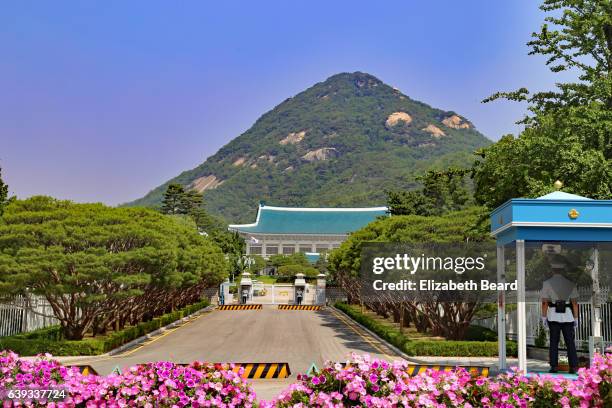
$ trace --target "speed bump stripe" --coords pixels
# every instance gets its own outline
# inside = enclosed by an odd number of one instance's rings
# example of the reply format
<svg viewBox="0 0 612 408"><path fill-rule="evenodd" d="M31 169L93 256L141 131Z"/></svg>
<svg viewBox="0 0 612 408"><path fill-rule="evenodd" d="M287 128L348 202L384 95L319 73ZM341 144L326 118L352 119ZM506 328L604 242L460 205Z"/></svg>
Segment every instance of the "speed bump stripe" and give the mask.
<svg viewBox="0 0 612 408"><path fill-rule="evenodd" d="M280 371L276 371L278 372L277 378L287 378L290 374L290 372L288 364L280 364Z"/></svg>
<svg viewBox="0 0 612 408"><path fill-rule="evenodd" d="M265 367L265 366L263 363L262 365L258 365L253 373L253 377L256 378L264 378L266 377L262 375L264 371Z"/></svg>
<svg viewBox="0 0 612 408"><path fill-rule="evenodd" d="M262 378L268 378L266 379L275 378L273 377L277 374L278 368L278 364L274 363L270 364L266 364L266 368L262 374Z"/></svg>
<svg viewBox="0 0 612 408"><path fill-rule="evenodd" d="M248 364L244 367L244 371L242 375L243 378L252 378L250 374L253 369L253 365L252 364Z"/></svg>
<svg viewBox="0 0 612 408"><path fill-rule="evenodd" d="M417 365L411 364L406 366L405 371L410 376L415 376L419 374L425 373L429 369L436 371L443 371L448 372L453 371L459 368L463 368L464 369L474 376L480 375L481 376L489 376L489 368L482 366L463 366L441 365ZM344 363L340 363L344 369L351 368L351 364Z"/></svg>
<svg viewBox="0 0 612 408"><path fill-rule="evenodd" d="M84 375L84 376L91 375L98 375L97 371L91 366L89 365L75 365L70 367L75 367L79 369L80 373Z"/></svg>
<svg viewBox="0 0 612 408"><path fill-rule="evenodd" d="M220 305L218 306L218 310L262 310L262 305L260 304L248 304L246 305Z"/></svg>
<svg viewBox="0 0 612 408"><path fill-rule="evenodd" d="M243 369L242 378L255 379L263 379L286 378L290 376L291 372L288 363L206 363L201 367L207 367L212 364L218 371L231 364L234 366L230 370L238 374L242 368ZM175 363L178 365L186 367L191 366L191 363ZM86 366L77 366L80 368ZM87 366L92 370L91 366Z"/></svg>
<svg viewBox="0 0 612 408"><path fill-rule="evenodd" d="M279 305L278 308L280 310L302 310L317 311L321 310L321 306L313 305Z"/></svg>
<svg viewBox="0 0 612 408"><path fill-rule="evenodd" d="M262 379L287 378L291 373L288 363L234 363L233 371L238 373L242 367L244 370L242 376L243 378L254 379Z"/></svg>
<svg viewBox="0 0 612 408"><path fill-rule="evenodd" d="M458 368L463 368L472 375L489 376L489 368L482 366L453 366L447 365L443 366L437 365L408 365L406 369L407 374L411 376L415 376L419 374L425 373L429 369L436 371L443 371L447 372L452 371Z"/></svg>

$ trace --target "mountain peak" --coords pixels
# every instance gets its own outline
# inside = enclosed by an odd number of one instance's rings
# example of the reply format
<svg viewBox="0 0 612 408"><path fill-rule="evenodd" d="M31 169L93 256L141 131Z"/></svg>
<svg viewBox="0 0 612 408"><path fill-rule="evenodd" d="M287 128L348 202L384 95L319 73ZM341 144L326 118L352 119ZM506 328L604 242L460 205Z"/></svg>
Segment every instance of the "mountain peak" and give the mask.
<svg viewBox="0 0 612 408"><path fill-rule="evenodd" d="M339 88L346 88L351 89L358 93L359 91L378 87L388 88L387 91L392 91L392 88L385 84L379 79L373 75L366 73L357 71L350 73L349 72L336 74L313 86L313 88L326 88L330 89Z"/></svg>
<svg viewBox="0 0 612 408"><path fill-rule="evenodd" d="M339 73L331 76L321 83L324 84L331 84L331 83L348 81L360 87L366 84L382 84L383 82L372 74L356 71L354 72L349 72Z"/></svg>
<svg viewBox="0 0 612 408"><path fill-rule="evenodd" d="M428 169L446 165L469 166L473 160L472 151L489 143L466 118L455 113L438 109L410 98L368 73L354 72L336 74L288 99L260 117L250 129L230 142L199 166L181 174L130 205L157 205L169 183L179 183L204 194L208 209L232 222L252 221L259 201L265 200L273 205L323 207L346 206L374 206L385 204L385 191L411 188L416 185L416 177Z"/></svg>

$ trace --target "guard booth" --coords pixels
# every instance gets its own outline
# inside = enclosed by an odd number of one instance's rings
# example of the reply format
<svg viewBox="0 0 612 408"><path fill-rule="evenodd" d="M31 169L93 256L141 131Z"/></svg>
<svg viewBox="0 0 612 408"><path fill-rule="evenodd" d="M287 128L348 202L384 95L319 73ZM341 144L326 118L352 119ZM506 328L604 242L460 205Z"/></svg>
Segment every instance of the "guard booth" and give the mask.
<svg viewBox="0 0 612 408"><path fill-rule="evenodd" d="M253 285L249 272L245 272L241 275L241 279L238 292L239 302L240 304L244 304L248 303L248 301L252 299Z"/></svg>
<svg viewBox="0 0 612 408"><path fill-rule="evenodd" d="M491 231L497 242L497 282L517 282L517 291L512 294L502 291L498 292L498 310L497 321L499 348L499 370L506 369L506 303L516 303L518 352L518 363L520 371L527 372L527 328L541 323L537 321L527 321L526 303L540 302L540 291L544 281L550 277L553 263L561 263L564 276L574 284L581 296L589 300L580 311L579 321L589 327L588 346L591 358L594 352L603 353L605 348L602 336L601 305L610 301L610 290L612 279L612 200L595 200L559 191L534 199L512 199L494 210L491 215ZM555 185L560 189L560 181Z"/></svg>
<svg viewBox="0 0 612 408"><path fill-rule="evenodd" d="M304 278L305 275L302 273L297 273L296 278L294 284L294 304L298 305L303 304L306 296L306 282Z"/></svg>
<svg viewBox="0 0 612 408"><path fill-rule="evenodd" d="M233 296L230 292L231 282L230 284L229 278L226 278L224 282L220 284L219 289L219 295L218 293L219 300L218 304L220 305L231 304L233 301Z"/></svg>

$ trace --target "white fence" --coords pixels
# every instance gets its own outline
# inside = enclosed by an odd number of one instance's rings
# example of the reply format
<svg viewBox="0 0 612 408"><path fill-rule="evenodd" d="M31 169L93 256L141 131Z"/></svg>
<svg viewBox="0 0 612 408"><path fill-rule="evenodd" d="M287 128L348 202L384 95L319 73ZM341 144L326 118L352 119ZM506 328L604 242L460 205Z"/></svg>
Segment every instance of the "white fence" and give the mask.
<svg viewBox="0 0 612 408"><path fill-rule="evenodd" d="M1 302L0 303L0 336L6 336L31 331L53 325L58 324L58 320L53 317L53 312L50 305L44 297L36 296L31 296L29 300L24 297L20 296Z"/></svg>
<svg viewBox="0 0 612 408"><path fill-rule="evenodd" d="M588 339L592 335L591 314L591 302L579 302L579 325L576 331L576 344L579 349L588 350ZM538 334L538 330L541 320L541 306L540 302L526 302L527 345L535 345L535 340ZM607 347L612 346L612 302L601 304L602 336ZM507 313L506 318L506 333L509 338L516 340L518 328L517 314L515 310ZM497 321L496 317L485 319L475 320L474 324L484 326L496 331L497 329Z"/></svg>

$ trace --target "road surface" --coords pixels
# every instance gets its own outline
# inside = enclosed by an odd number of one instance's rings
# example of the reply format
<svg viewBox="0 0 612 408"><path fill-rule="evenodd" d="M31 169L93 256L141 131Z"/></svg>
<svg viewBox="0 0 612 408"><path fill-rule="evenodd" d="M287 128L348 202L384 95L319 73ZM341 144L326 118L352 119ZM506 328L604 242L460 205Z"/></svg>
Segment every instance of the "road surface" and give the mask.
<svg viewBox="0 0 612 408"><path fill-rule="evenodd" d="M288 362L292 374L288 380L263 380L254 382L257 394L265 398L270 398L293 381L298 373L306 372L313 363L320 368L325 360L346 361L352 353L367 354L389 360L400 359L392 350L371 336L344 315L331 308L316 312L306 311L278 310L276 306L264 306L262 310L222 311L215 310L201 315L193 320L118 355L73 359L66 359L63 364L90 364L100 375L107 375L117 367L123 369L132 365L154 361L171 361L179 363L188 363L195 360L211 362L242 362L247 363Z"/></svg>

